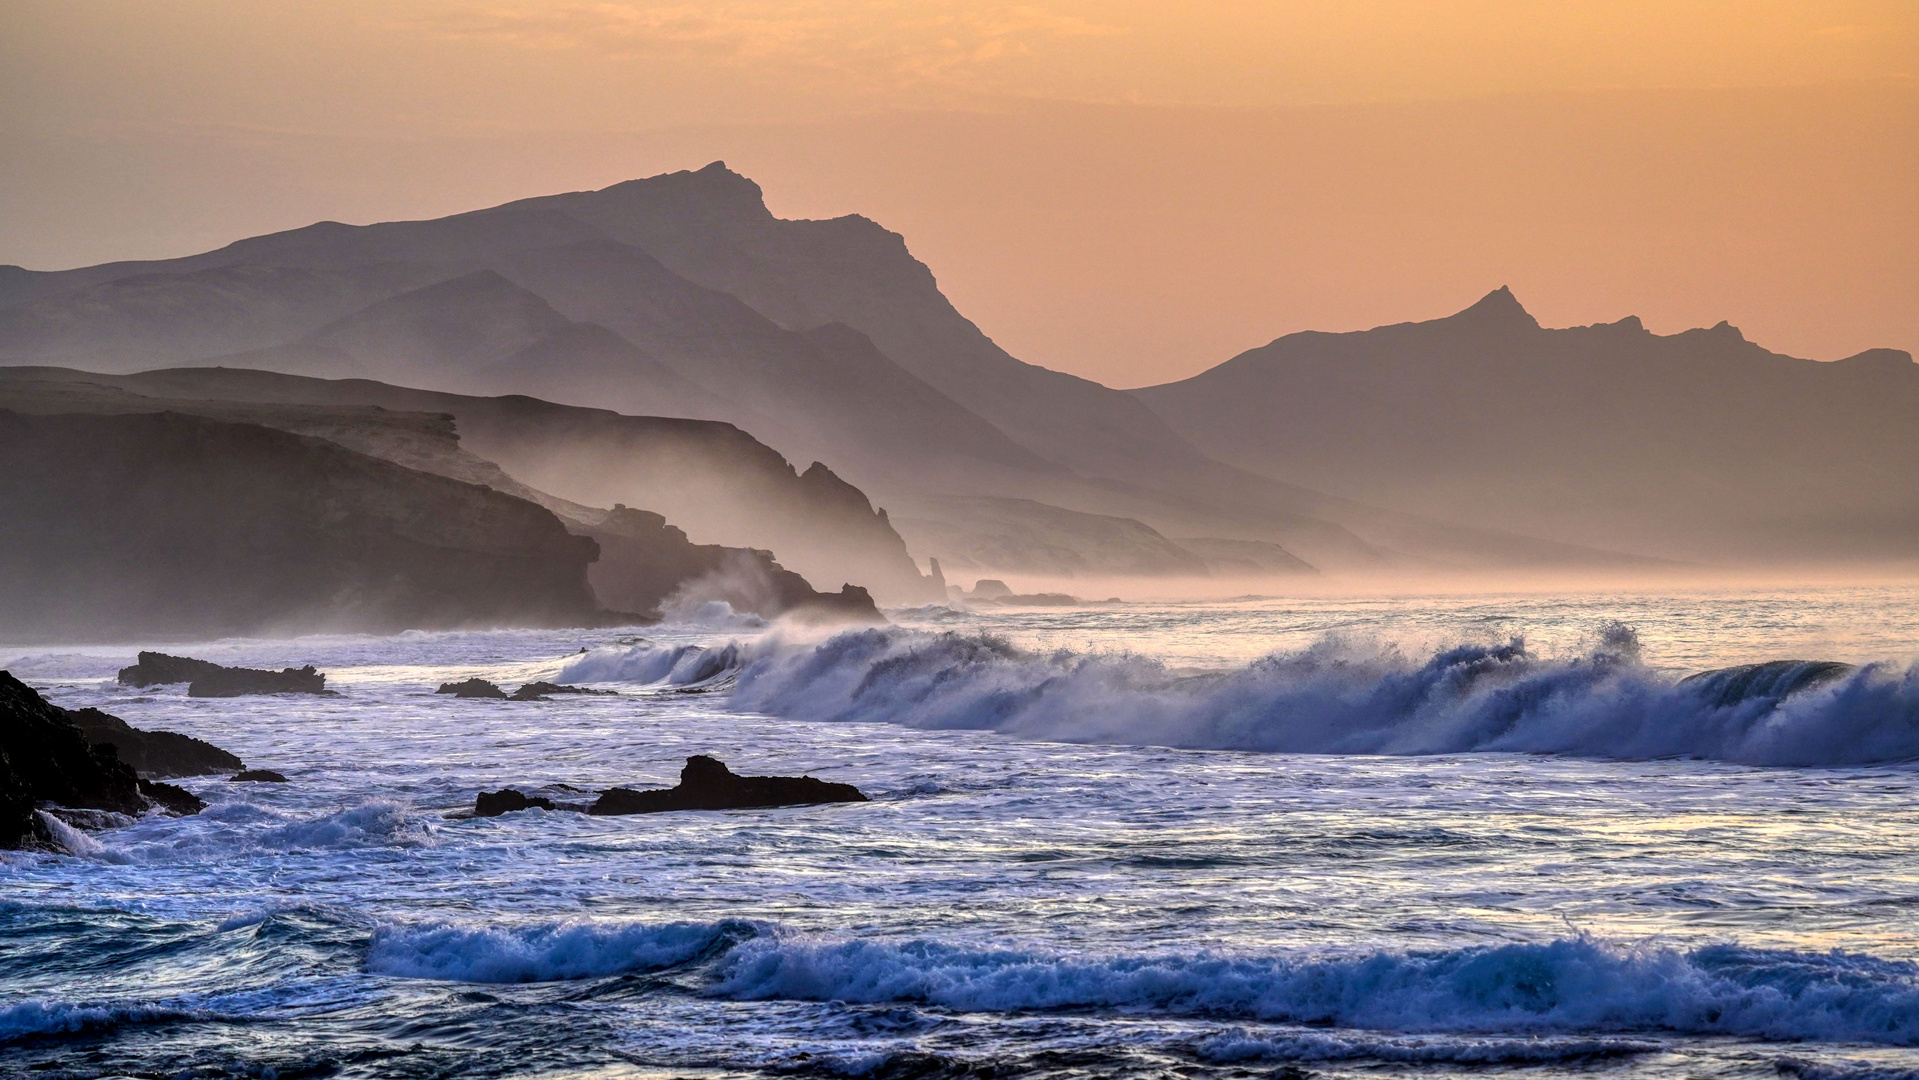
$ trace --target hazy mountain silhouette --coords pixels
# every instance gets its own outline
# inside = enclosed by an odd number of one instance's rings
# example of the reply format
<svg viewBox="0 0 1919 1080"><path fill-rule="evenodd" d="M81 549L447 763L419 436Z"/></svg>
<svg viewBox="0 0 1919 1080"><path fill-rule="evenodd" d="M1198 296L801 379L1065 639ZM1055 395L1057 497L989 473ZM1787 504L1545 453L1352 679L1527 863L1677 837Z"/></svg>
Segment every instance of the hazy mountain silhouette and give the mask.
<svg viewBox="0 0 1919 1080"><path fill-rule="evenodd" d="M471 395L511 391L636 414L726 419L797 461L820 460L885 503L917 501L916 511L964 505L948 498L1025 499L1074 513L1129 519L1158 534L1275 544L1323 569L1619 565L1621 555L1382 508L1297 485L1291 469L1247 470L1209 456L1131 395L1013 359L955 310L900 237L857 215L828 221L782 221L768 213L756 185L720 165L429 221L356 226L327 223L251 239L190 258L47 273L0 273L0 359L126 372L184 359L313 375L360 375ZM945 521L947 536L1002 527L1008 545L1025 542L1011 518ZM220 291L228 279L245 279L248 289Z"/></svg>
<svg viewBox="0 0 1919 1080"><path fill-rule="evenodd" d="M864 332L884 354L1038 454L1084 473L1120 477L1153 474L1199 463L1203 456L1128 397L1095 382L1019 361L991 341L941 294L931 270L911 255L903 237L858 214L829 220L782 220L770 214L758 184L716 162L702 169L625 182L603 190L523 200L508 207L558 210L643 249L686 278L734 295L781 326L803 330L835 321Z"/></svg>
<svg viewBox="0 0 1919 1080"><path fill-rule="evenodd" d="M1686 559L1910 559L1919 549L1919 369L1908 353L1879 349L1827 364L1765 351L1727 324L1670 335L1649 333L1637 319L1565 329L1543 329L1504 287L1452 317L1343 334L1310 332L1288 335L1187 380L1132 392L1189 439L1224 460L1424 515Z"/></svg>
<svg viewBox="0 0 1919 1080"><path fill-rule="evenodd" d="M571 521L598 527L604 508L623 503L661 514L699 543L771 549L785 567L830 590L852 582L895 604L943 598L918 572L901 538L862 492L817 462L802 474L776 452L730 424L688 419L626 416L605 410L564 406L520 396L482 397L416 390L365 380L327 380L235 369L170 369L130 375L101 375L64 369L0 367L0 407L39 412L133 412L171 409L315 436L411 468L489 487L544 505ZM130 401L87 392L92 387L119 391Z"/></svg>

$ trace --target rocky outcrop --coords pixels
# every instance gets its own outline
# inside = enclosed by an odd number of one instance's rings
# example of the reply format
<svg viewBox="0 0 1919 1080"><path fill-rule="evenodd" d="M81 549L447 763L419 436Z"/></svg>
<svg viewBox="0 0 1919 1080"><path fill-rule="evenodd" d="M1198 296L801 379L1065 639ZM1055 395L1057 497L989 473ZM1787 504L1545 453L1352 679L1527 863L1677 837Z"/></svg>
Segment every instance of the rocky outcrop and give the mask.
<svg viewBox="0 0 1919 1080"><path fill-rule="evenodd" d="M588 520L576 518L576 527L600 546L601 558L588 573L599 602L612 609L660 615L670 601L724 601L735 611L772 618L790 614L809 619L870 623L886 622L866 589L848 583L837 593L820 593L802 576L786 569L767 551L691 543L686 534L659 514L618 505Z"/></svg>
<svg viewBox="0 0 1919 1080"><path fill-rule="evenodd" d="M493 792L482 792L478 795L472 817L496 817L508 813L534 808L553 810L557 807L551 800L543 797L530 797L516 789L509 788Z"/></svg>
<svg viewBox="0 0 1919 1080"><path fill-rule="evenodd" d="M617 506L611 511L575 503L522 483L495 463L467 451L450 415L398 412L381 407L144 397L116 384L136 381L144 388L207 392L223 387L236 394L342 385L249 372L216 371L214 384L201 389L192 372L158 372L120 379L52 369L0 370L0 407L28 413L130 413L175 411L227 422L246 422L328 440L352 450L535 502L559 516L570 531L599 541L602 557L589 568L589 580L601 603L613 609L598 620L604 624L648 622L658 617L657 604L731 559L761 564L748 573L773 583L751 589L756 604L735 608L773 618L799 606L816 615L878 622L877 609L845 594L821 593L758 549L695 544L661 515ZM699 467L683 469L685 484L708 498L678 504L710 533L715 515L780 522L803 516L812 531L767 527L761 542L795 540L804 560L853 572L893 545L880 580L893 584L901 565L912 570L902 543L862 494L819 464L797 477L764 447L726 425L710 425L732 438L711 439L697 422L606 415L615 429L636 428L626 441L641 458L662 454ZM585 448L572 461L590 466L561 468L542 456L531 459L553 478L606 473L613 448ZM538 432L549 414L599 419L601 413L512 398L526 416L511 417ZM494 400L386 389L430 402L479 403L490 417ZM267 387L254 387L240 375L268 380ZM726 444L743 441L759 454ZM190 675L157 681L189 681ZM737 458L730 473L721 465Z"/></svg>
<svg viewBox="0 0 1919 1080"><path fill-rule="evenodd" d="M184 657L178 657L151 651L140 651L136 664L120 669L116 680L122 685L143 688L159 685L190 683L198 677L221 670L221 665L208 661Z"/></svg>
<svg viewBox="0 0 1919 1080"><path fill-rule="evenodd" d="M474 677L463 681L441 684L434 693L462 698L495 699L504 700L509 697L500 687L485 679Z"/></svg>
<svg viewBox="0 0 1919 1080"><path fill-rule="evenodd" d="M278 671L223 666L212 662L142 650L136 664L120 670L116 679L123 685L145 687L188 682L190 697L232 697L258 694L299 693L335 696L324 687L325 677L311 665L298 668L288 667Z"/></svg>
<svg viewBox="0 0 1919 1080"><path fill-rule="evenodd" d="M288 778L277 771L265 769L249 769L229 777L229 782L257 782L284 783L288 782Z"/></svg>
<svg viewBox="0 0 1919 1080"><path fill-rule="evenodd" d="M206 803L185 789L171 784L142 778L138 783L141 794L149 803L177 816L197 814L206 808Z"/></svg>
<svg viewBox="0 0 1919 1080"><path fill-rule="evenodd" d="M551 695L617 696L617 691L595 689L583 687L551 683L542 681L522 685L511 696L511 700L522 701L533 701L542 700Z"/></svg>
<svg viewBox="0 0 1919 1080"><path fill-rule="evenodd" d="M168 413L131 415L24 415L0 410L0 604L0 633L13 640L93 641L325 631L395 632L402 629L486 625L579 625L599 621L585 571L598 552L591 540L573 535L544 507L486 488L416 471L324 441L268 428Z"/></svg>
<svg viewBox="0 0 1919 1080"><path fill-rule="evenodd" d="M606 791L587 809L590 814L608 816L687 810L743 809L844 802L864 802L869 800L853 785L822 781L812 777L741 776L733 773L721 761L705 755L690 756L682 770L680 784L674 788L642 790L616 788Z"/></svg>
<svg viewBox="0 0 1919 1080"><path fill-rule="evenodd" d="M287 668L277 671L240 668L224 668L192 680L188 693L189 697L231 697L266 694L291 693L338 696L324 687L325 675L318 673L311 664L298 668Z"/></svg>
<svg viewBox="0 0 1919 1080"><path fill-rule="evenodd" d="M58 847L37 810L41 804L127 815L139 815L152 805L133 767L120 760L112 746L92 744L70 715L6 672L0 671L0 848ZM153 801L172 808L177 787L147 784Z"/></svg>
<svg viewBox="0 0 1919 1080"><path fill-rule="evenodd" d="M67 715L93 746L112 746L120 761L130 765L141 777L155 780L233 772L245 768L240 758L205 741L170 731L136 729L119 718L92 708L67 711Z"/></svg>
<svg viewBox="0 0 1919 1080"><path fill-rule="evenodd" d="M601 816L617 816L685 810L747 809L831 803L868 801L865 795L852 785L822 781L812 777L739 776L713 757L698 755L687 758L679 785L670 789L608 789L589 805L556 802L543 796L530 796L514 787L478 794L473 811L453 817L491 817L531 808L578 811Z"/></svg>

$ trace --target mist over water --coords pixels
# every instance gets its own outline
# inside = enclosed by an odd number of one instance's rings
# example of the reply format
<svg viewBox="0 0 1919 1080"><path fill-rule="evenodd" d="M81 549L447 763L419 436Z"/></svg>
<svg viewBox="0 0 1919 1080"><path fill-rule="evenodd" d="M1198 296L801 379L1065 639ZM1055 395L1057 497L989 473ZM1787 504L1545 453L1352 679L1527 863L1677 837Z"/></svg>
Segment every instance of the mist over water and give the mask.
<svg viewBox="0 0 1919 1080"><path fill-rule="evenodd" d="M315 661L340 698L189 699L179 687L142 694L111 682L128 647L0 648L0 661L57 701L204 738L291 778L285 786L185 780L212 805L204 814L101 831L84 856L8 855L0 866L0 1071L62 1077L320 1075L1244 1076L1289 1067L1331 1076L1531 1069L1548 1074L1888 1076L1919 1070L1919 961L1912 665L1919 595L1898 588L1259 600L1047 609L898 609L891 627L845 631L755 625L713 605L645 630L434 633L168 644L176 652L259 667ZM567 800L612 785L669 785L690 753L713 753L742 773L816 776L860 785L870 804L612 818L533 810L486 820L445 817L502 785ZM621 693L541 702L462 701L431 693L440 682L476 675L502 682L563 677ZM1839 660L1857 668L1825 680L1681 681L1703 670L1770 659Z"/></svg>

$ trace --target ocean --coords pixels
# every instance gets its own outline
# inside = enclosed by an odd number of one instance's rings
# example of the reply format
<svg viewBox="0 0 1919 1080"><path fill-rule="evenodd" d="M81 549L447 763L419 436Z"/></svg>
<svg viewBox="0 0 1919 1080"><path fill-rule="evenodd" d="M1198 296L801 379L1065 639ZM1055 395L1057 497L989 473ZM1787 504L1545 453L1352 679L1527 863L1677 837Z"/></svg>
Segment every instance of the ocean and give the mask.
<svg viewBox="0 0 1919 1080"><path fill-rule="evenodd" d="M7 853L0 862L0 1075L44 1077L1325 1077L1415 1075L1919 1078L1919 587L1288 598L892 613L894 626L838 632L762 624L715 607L662 627L155 643L145 646L248 667L316 663L341 696L200 699L115 685L135 646L0 649L0 664L65 707L98 706L140 727L188 732L290 777L285 785L183 780L210 808L75 837L78 855ZM569 800L609 786L669 786L696 752L749 774L809 775L859 785L869 803L611 818L544 810L460 820L477 792L507 786ZM434 695L437 684L468 677L583 683L619 694L508 703ZM1794 665L1682 682L1708 669L1778 660L1861 664L1823 682Z"/></svg>

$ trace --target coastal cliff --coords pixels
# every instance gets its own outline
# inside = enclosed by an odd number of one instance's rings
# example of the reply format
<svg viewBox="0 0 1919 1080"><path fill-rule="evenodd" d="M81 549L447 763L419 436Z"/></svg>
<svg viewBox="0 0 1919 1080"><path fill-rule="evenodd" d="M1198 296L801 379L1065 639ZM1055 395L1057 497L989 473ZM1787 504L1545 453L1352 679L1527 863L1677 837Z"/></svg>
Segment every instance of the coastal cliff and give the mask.
<svg viewBox="0 0 1919 1080"><path fill-rule="evenodd" d="M420 472L321 440L255 425L169 413L130 415L26 415L0 410L0 567L0 628L10 640L69 641L502 625L570 625L600 618L586 571L599 552L591 539L574 535L545 507L488 488Z"/></svg>

